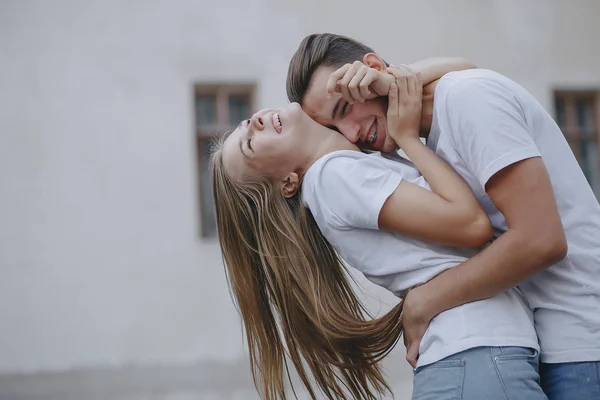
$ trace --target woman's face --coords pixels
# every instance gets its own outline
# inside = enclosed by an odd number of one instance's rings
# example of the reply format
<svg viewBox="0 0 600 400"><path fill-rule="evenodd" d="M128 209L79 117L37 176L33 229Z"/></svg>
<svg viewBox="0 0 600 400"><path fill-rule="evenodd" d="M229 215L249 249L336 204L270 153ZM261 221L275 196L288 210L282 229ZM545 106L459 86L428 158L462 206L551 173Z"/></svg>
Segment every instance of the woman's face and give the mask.
<svg viewBox="0 0 600 400"><path fill-rule="evenodd" d="M243 121L239 125L225 141L223 145L223 163L230 176L237 181L245 177L256 177L261 176L276 180L284 180L291 173L300 171L305 164L308 152L306 148L306 132L318 125L303 112L297 103L293 103L280 110L265 109L254 114L251 119Z"/></svg>

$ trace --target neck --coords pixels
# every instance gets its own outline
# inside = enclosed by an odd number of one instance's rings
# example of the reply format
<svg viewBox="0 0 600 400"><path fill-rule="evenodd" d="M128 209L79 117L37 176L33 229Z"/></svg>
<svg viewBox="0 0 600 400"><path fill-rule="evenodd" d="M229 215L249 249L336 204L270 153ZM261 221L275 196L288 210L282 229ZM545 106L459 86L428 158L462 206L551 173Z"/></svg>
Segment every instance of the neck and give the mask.
<svg viewBox="0 0 600 400"><path fill-rule="evenodd" d="M358 147L345 138L342 134L320 125L319 124L307 137L304 148L306 151L304 170L305 171L317 160L326 155L335 151L344 150L361 151Z"/></svg>
<svg viewBox="0 0 600 400"><path fill-rule="evenodd" d="M437 85L438 81L434 81L428 85L423 88L422 107L420 134L421 137L427 138L431 129L432 122L433 116L434 94L435 88Z"/></svg>

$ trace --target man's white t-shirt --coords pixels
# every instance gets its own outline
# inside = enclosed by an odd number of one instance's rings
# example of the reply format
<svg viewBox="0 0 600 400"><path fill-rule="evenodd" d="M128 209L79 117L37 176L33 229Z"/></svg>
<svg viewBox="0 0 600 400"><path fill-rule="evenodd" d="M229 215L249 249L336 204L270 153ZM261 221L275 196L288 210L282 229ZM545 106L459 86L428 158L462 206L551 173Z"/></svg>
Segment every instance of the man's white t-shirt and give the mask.
<svg viewBox="0 0 600 400"><path fill-rule="evenodd" d="M364 274L367 279L402 297L410 287L425 282L444 270L454 267L475 254L477 250L456 248L428 243L399 234L378 229L378 216L383 205L403 179L430 190L428 185L415 167L406 160L400 162L387 159L378 153L369 154L345 150L331 153L321 158L311 165L304 177L302 195L304 204L310 209L322 233L346 262ZM512 289L504 293L489 299L468 304L444 312L434 318L421 342L418 366L426 365L462 351L479 346L518 346L539 349L533 325L532 313L518 289Z"/></svg>
<svg viewBox="0 0 600 400"><path fill-rule="evenodd" d="M503 215L494 205L485 192L485 185L493 175L507 166L525 159L541 156L549 174L568 244L568 254L565 259L533 277L519 286L534 311L534 320L541 347L541 361L555 363L600 360L600 206L561 131L552 118L532 95L513 81L493 71L476 69L446 74L439 82L435 90L433 120L428 146L449 163L469 184L489 216L496 231L500 234L508 229Z"/></svg>

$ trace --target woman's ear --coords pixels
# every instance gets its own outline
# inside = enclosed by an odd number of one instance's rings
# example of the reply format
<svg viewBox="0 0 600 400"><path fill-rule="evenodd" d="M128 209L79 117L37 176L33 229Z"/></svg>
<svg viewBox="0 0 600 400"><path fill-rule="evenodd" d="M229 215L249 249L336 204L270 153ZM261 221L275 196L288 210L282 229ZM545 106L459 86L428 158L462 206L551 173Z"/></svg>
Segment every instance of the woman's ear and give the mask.
<svg viewBox="0 0 600 400"><path fill-rule="evenodd" d="M297 173L291 171L285 178L282 182L281 190L282 194L285 198L291 198L297 193L298 189L299 181L299 177Z"/></svg>
<svg viewBox="0 0 600 400"><path fill-rule="evenodd" d="M386 70L387 66L384 60L376 54L374 53L368 53L364 55L362 60L363 64L382 72Z"/></svg>

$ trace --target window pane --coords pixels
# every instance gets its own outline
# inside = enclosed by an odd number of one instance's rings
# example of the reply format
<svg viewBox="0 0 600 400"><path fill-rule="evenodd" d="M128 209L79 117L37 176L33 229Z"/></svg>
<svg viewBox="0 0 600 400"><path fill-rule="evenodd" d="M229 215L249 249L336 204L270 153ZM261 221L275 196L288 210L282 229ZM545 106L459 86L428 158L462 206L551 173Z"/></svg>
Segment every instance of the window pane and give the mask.
<svg viewBox="0 0 600 400"><path fill-rule="evenodd" d="M200 207L201 227L202 235L210 237L216 235L216 220L212 190L212 184L209 172L209 161L211 140L204 139L199 141L198 147L200 188Z"/></svg>
<svg viewBox="0 0 600 400"><path fill-rule="evenodd" d="M212 130L216 127L217 123L217 104L215 96L209 96L203 95L196 97L196 124L197 128L204 131L208 131Z"/></svg>
<svg viewBox="0 0 600 400"><path fill-rule="evenodd" d="M238 95L233 95L228 98L229 118L229 122L228 120L230 126L237 126L240 121L250 118L250 102L248 96Z"/></svg>
<svg viewBox="0 0 600 400"><path fill-rule="evenodd" d="M556 118L556 122L560 128L564 130L566 124L565 109L565 103L563 98L556 98L555 101Z"/></svg>
<svg viewBox="0 0 600 400"><path fill-rule="evenodd" d="M593 102L589 99L576 99L575 104L577 121L577 125L580 130L588 131L593 129L594 122L593 119Z"/></svg>

